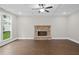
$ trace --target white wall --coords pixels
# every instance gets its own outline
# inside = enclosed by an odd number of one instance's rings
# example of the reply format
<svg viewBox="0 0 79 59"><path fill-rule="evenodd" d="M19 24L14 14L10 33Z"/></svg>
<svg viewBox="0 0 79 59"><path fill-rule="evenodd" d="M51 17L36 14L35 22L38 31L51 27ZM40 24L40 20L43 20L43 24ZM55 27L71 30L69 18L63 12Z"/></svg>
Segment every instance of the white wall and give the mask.
<svg viewBox="0 0 79 59"><path fill-rule="evenodd" d="M67 37L67 29L66 31L67 27L67 26L66 22L67 24L66 18L68 17L64 16L59 16L55 17L51 16L21 16L19 17L18 17L17 21L17 25L18 37L21 38L27 38L25 39L29 38L33 38L34 36L34 25L42 24L46 24L47 26L47 24L52 26L51 29L52 33L51 33L53 38L56 37L54 38L61 37Z"/></svg>
<svg viewBox="0 0 79 59"><path fill-rule="evenodd" d="M33 38L34 36L34 25L41 24L46 24L51 25L52 17L48 17L40 16L27 16L29 17L24 16L22 17L18 17L17 23L18 37L23 38L21 37L26 38Z"/></svg>
<svg viewBox="0 0 79 59"><path fill-rule="evenodd" d="M70 15L68 20L70 21L68 21L69 25L68 23L69 27L68 25L69 33L69 37L74 41L79 43L79 12L75 13L71 15Z"/></svg>
<svg viewBox="0 0 79 59"><path fill-rule="evenodd" d="M67 16L55 16L57 17L52 17L52 37L60 38L64 38L68 37L68 31L67 28L68 30L67 25L68 27L67 22Z"/></svg>
<svg viewBox="0 0 79 59"><path fill-rule="evenodd" d="M12 18L12 39L15 39L17 36L17 27L16 22L17 24L16 19L17 21L17 16L13 15Z"/></svg>

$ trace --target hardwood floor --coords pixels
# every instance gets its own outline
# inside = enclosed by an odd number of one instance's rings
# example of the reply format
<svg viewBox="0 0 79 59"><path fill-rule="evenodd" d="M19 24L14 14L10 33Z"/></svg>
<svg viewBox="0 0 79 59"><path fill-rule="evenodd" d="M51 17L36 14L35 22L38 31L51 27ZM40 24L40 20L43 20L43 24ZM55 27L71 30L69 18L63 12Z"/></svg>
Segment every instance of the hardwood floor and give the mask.
<svg viewBox="0 0 79 59"><path fill-rule="evenodd" d="M69 40L56 40L52 39L54 40L17 40L0 48L0 55L79 55L79 44L76 43Z"/></svg>

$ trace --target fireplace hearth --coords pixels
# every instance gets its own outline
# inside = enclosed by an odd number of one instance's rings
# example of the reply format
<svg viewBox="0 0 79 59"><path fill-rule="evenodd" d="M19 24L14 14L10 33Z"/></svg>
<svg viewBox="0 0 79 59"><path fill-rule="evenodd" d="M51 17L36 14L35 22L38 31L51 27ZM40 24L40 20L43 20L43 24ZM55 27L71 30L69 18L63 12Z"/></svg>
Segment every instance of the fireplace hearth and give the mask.
<svg viewBox="0 0 79 59"><path fill-rule="evenodd" d="M50 31L51 27L50 25L35 25L35 34L34 39L37 40L50 40L51 38L51 29Z"/></svg>

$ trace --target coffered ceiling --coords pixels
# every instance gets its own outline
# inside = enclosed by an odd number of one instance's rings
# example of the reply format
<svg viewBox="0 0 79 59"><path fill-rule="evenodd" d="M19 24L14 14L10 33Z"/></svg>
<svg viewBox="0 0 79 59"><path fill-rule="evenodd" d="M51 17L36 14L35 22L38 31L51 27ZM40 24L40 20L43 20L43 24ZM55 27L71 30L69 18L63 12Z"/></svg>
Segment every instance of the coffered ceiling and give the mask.
<svg viewBox="0 0 79 59"><path fill-rule="evenodd" d="M31 16L35 15L33 16L40 15L49 16L58 15L56 16L61 15L67 15L77 12L79 12L79 4L47 4L46 6L51 6L52 5L53 7L53 8L48 10L51 11L49 13L43 12L44 13L39 13L38 10L31 10L34 8L38 8L39 7L38 4L0 4L0 7L14 14L22 16Z"/></svg>

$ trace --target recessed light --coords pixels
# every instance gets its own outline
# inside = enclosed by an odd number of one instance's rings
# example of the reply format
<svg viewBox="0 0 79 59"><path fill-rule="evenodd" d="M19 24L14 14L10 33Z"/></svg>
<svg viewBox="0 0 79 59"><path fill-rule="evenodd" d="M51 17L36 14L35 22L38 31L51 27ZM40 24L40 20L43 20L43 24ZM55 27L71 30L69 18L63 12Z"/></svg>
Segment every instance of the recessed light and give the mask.
<svg viewBox="0 0 79 59"><path fill-rule="evenodd" d="M19 15L22 15L22 12L18 12Z"/></svg>
<svg viewBox="0 0 79 59"><path fill-rule="evenodd" d="M69 12L63 12L62 15L69 15L71 13Z"/></svg>
<svg viewBox="0 0 79 59"><path fill-rule="evenodd" d="M66 15L68 13L64 12L63 11L63 15Z"/></svg>

